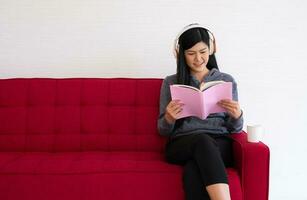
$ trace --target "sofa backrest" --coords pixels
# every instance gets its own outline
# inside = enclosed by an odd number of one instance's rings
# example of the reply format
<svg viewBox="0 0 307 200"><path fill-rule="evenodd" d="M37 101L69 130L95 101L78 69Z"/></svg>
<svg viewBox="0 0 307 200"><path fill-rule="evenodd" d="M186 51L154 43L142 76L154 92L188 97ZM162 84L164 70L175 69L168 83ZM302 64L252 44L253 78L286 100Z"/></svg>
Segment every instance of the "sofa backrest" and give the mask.
<svg viewBox="0 0 307 200"><path fill-rule="evenodd" d="M104 78L67 78L63 79L43 78L14 78L14 79L0 79L0 151L44 151L48 152L97 150L102 151L162 151L165 140L157 133L157 122L160 90L162 79Z"/></svg>

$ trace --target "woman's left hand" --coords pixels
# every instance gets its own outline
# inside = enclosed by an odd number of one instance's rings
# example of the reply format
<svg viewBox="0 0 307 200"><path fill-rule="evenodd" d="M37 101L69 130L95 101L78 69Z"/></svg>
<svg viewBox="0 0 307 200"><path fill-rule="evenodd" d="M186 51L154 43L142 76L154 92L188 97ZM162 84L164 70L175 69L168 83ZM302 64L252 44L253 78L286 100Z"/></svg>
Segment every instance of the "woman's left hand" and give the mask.
<svg viewBox="0 0 307 200"><path fill-rule="evenodd" d="M225 99L218 102L219 107L220 106L225 109L226 109L227 113L232 117L236 119L237 119L241 116L242 112L242 111L238 102L236 101Z"/></svg>

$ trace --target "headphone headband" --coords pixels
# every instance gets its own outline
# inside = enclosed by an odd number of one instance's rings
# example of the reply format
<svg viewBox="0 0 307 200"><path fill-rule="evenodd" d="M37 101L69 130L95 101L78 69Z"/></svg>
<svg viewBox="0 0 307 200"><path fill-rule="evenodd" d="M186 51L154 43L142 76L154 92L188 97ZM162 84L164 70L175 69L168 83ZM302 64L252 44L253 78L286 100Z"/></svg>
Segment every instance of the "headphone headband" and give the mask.
<svg viewBox="0 0 307 200"><path fill-rule="evenodd" d="M216 48L215 39L213 33L203 26L197 23L193 23L184 27L179 33L176 38L174 42L174 54L176 59L179 51L179 39L182 34L188 30L195 28L200 28L204 29L208 32L209 36L209 40L210 45L209 50L210 48L210 55L214 54L216 52Z"/></svg>

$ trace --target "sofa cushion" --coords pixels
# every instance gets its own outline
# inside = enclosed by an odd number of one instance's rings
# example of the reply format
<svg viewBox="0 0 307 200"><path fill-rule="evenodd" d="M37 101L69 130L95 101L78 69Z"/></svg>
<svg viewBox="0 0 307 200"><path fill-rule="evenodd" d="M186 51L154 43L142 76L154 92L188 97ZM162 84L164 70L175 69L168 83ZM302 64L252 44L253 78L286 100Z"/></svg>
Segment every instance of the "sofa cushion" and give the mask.
<svg viewBox="0 0 307 200"><path fill-rule="evenodd" d="M22 183L24 179L31 182L31 184L42 181L42 177L47 176L46 183L48 186L50 180L56 179L59 185L61 185L63 180L63 176L68 175L74 175L72 176L65 176L68 177L84 176L95 175L112 174L111 177L115 177L127 179L127 180L134 179L134 184L138 184L137 178L143 180L140 182L148 183L148 180L152 179L155 183L155 187L159 188L157 180L162 179L160 180L166 181L171 177L171 183L177 185L182 185L181 181L182 167L166 163L160 153L152 152L68 152L64 153L32 152L0 152L0 177L4 180L10 180L14 186L18 183L14 181L15 179ZM241 189L239 176L236 170L232 168L228 168L227 171L229 179L231 194L234 199L241 199L242 192ZM109 181L110 177L109 176L108 187L116 188L116 182ZM102 180L96 180L97 184L105 184L106 180L100 179ZM7 183L3 185L7 188ZM36 176L39 180L35 180ZM88 184L92 184L90 180ZM177 186L180 190L180 186Z"/></svg>
<svg viewBox="0 0 307 200"><path fill-rule="evenodd" d="M32 78L26 79L19 78L15 79L0 79L0 151L37 151L52 152L75 151L151 151L162 152L165 139L159 136L157 129L157 124L161 79L134 79L116 78L112 79L94 78L71 78L63 79L41 78Z"/></svg>
<svg viewBox="0 0 307 200"><path fill-rule="evenodd" d="M65 174L92 173L126 172L168 172L175 173L180 171L179 167L170 165L165 162L161 154L154 152L89 152L75 152L59 153L37 152L15 153L11 152L5 153L0 153L0 173L19 174Z"/></svg>

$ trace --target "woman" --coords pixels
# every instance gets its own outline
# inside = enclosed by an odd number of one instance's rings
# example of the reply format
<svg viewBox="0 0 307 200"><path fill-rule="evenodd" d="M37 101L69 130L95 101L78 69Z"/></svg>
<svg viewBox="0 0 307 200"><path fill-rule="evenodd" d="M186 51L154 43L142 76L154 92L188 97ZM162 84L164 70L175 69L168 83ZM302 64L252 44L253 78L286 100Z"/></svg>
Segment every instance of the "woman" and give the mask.
<svg viewBox="0 0 307 200"><path fill-rule="evenodd" d="M230 195L227 174L225 169L232 165L232 141L228 134L242 131L243 121L242 113L238 101L237 86L235 80L229 75L219 71L215 57L215 40L213 34L204 27L198 24L191 24L184 28L175 40L175 45L174 49L177 61L177 73L166 77L163 82L160 95L160 112L158 122L158 128L161 135L170 137L166 146L166 160L170 163L184 165L183 182L186 198L188 200L203 200L207 199L216 200L230 200ZM189 117L178 119L184 105L180 101L171 99L169 86L173 84L184 84L200 88L204 82L221 80L233 83L233 100L222 100L217 104L224 108L227 112L210 114L207 118L203 120L195 117Z"/></svg>

